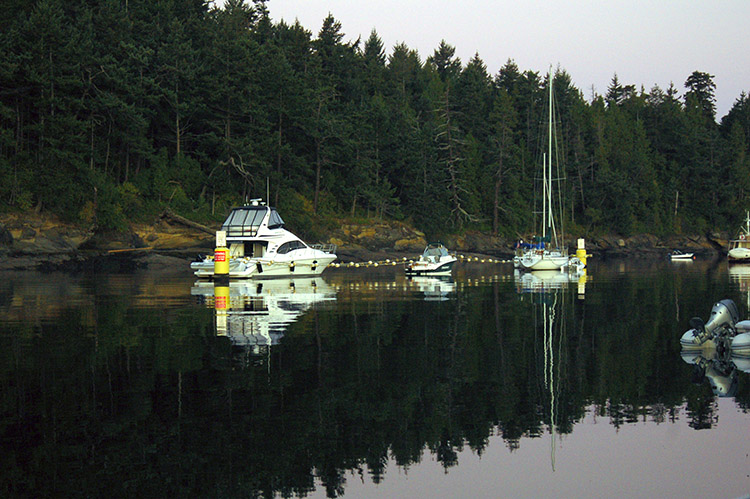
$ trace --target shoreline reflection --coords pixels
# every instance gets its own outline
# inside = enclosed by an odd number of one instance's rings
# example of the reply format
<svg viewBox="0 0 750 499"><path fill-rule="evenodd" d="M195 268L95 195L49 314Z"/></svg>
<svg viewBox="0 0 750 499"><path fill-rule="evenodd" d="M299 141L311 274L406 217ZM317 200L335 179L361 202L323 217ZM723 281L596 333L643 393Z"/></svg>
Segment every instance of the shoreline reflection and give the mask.
<svg viewBox="0 0 750 499"><path fill-rule="evenodd" d="M746 475L727 476L725 463L693 458L697 453L721 455L734 466L747 463L737 442L747 424L750 395L741 362L732 357L738 375L734 397L716 397L708 382L690 383L693 367L680 360L679 334L685 327L676 310L700 310L717 295L741 299L723 267L704 271L700 263L687 272L676 273L667 265L654 272L619 273L596 267L596 279L526 284L502 267L458 269L452 281L413 281L390 269L357 272L334 269L318 282L250 281L223 289L195 284L193 279L175 282L107 281L105 277L73 296L6 284L0 304L13 314L0 321L3 449L8 465L0 475L0 488L20 496L102 495L187 496L334 496L491 495L498 490L518 492L510 495L576 496L616 489L626 478L641 483L643 495L707 494L694 479L687 488L681 476L689 464L722 478L722 495L732 496ZM641 480L640 470L659 470L653 480ZM45 306L55 312L42 321L34 314ZM591 469L596 468L595 488L590 488ZM629 471L611 477L615 466ZM514 488L524 475L526 489Z"/></svg>

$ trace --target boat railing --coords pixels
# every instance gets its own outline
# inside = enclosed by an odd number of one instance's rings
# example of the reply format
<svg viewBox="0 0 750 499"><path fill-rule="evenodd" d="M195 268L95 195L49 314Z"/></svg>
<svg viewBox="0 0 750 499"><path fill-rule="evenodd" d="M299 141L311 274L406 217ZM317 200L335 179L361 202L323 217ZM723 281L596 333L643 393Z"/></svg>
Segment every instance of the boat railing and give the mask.
<svg viewBox="0 0 750 499"><path fill-rule="evenodd" d="M318 244L314 244L310 246L311 248L315 249L331 254L335 253L337 249L337 245L336 244L328 243L320 243Z"/></svg>

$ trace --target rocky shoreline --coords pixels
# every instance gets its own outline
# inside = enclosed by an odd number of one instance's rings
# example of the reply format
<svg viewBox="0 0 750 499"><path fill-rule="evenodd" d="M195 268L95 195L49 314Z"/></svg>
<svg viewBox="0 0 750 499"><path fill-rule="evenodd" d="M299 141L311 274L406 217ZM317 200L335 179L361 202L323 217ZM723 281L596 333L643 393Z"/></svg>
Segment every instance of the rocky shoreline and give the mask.
<svg viewBox="0 0 750 499"><path fill-rule="evenodd" d="M198 255L213 251L214 245L214 232L218 227L205 227L167 213L150 225L133 224L128 233L97 233L78 226L63 223L51 216L7 214L0 217L0 270L85 271L125 271L141 268L166 267L172 266L183 267ZM424 234L401 222L380 222L366 225L342 224L333 231L326 242L336 244L339 260L343 262L357 262L390 258L413 257L420 254L427 242ZM590 237L586 239L586 250L599 258L635 257L640 258L662 258L675 249L693 252L700 256L720 256L726 253L729 235L717 233L703 236L672 236L664 238L644 234L625 238L617 236ZM514 241L475 232L468 233L447 237L442 242L453 251L468 255L483 255L499 258L510 258ZM575 238L567 242L572 250L575 246Z"/></svg>

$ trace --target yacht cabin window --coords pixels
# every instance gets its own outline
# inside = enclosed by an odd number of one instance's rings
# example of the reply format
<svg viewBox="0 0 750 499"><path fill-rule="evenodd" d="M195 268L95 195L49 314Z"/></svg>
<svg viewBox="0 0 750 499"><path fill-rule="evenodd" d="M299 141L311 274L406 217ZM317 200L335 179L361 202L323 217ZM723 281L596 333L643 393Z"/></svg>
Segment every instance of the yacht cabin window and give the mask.
<svg viewBox="0 0 750 499"><path fill-rule="evenodd" d="M298 240L289 241L280 245L277 251L278 254L284 254L297 249L304 248L307 246L303 242Z"/></svg>

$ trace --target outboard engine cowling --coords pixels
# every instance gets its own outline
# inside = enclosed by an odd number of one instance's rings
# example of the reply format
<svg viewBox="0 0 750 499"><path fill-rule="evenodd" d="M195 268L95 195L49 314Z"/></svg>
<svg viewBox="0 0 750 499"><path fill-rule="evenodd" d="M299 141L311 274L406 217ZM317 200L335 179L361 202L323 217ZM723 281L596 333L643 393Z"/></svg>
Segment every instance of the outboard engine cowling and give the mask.
<svg viewBox="0 0 750 499"><path fill-rule="evenodd" d="M725 299L716 303L713 307L708 322L704 323L701 318L695 317L690 320L691 329L684 333L680 341L682 347L698 347L702 345L707 341L718 337L726 337L731 338L736 333L735 326L739 319L739 313L735 303L730 299Z"/></svg>

